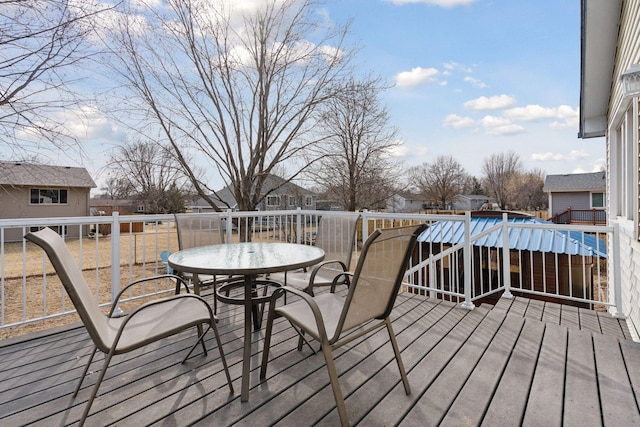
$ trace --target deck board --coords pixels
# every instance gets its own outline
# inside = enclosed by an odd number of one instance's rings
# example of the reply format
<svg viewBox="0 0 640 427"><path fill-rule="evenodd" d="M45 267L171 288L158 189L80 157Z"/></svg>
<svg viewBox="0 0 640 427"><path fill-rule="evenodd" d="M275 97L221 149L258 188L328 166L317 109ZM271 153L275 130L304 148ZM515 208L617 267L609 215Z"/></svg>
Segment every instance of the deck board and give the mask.
<svg viewBox="0 0 640 427"><path fill-rule="evenodd" d="M487 349L473 370L468 380L464 385L453 404L449 409L441 422L445 425L461 425L469 423L479 425L496 387L519 335L525 318L517 316L505 316L500 324L497 333L490 341Z"/></svg>
<svg viewBox="0 0 640 427"><path fill-rule="evenodd" d="M582 309L577 310L519 297L491 308L485 304L469 312L452 303L411 294L400 294L391 317L413 393L406 396L384 328L335 351L335 358L350 419L354 425L370 426L457 425L464 424L501 425L629 425L640 422L640 344L623 339L625 322ZM229 393L213 334L207 334L207 357L198 349L185 364L179 363L196 337L190 330L130 353L114 357L86 425L151 425L174 426L199 425L230 425L333 426L339 422L322 353L311 355L309 348L297 351L297 335L284 319L275 319L267 380L261 383L258 376L264 331L253 332L250 402L240 402L239 392L241 372L243 321L241 307L221 305L219 328L236 393ZM84 328L68 328L48 336L41 334L0 344L0 425L76 425L104 359L98 354L76 400L71 396L93 345Z"/></svg>
<svg viewBox="0 0 640 427"><path fill-rule="evenodd" d="M499 426L508 427L521 425L523 416L526 408L529 392L536 366L544 332L544 324L530 318L524 318L525 322L511 356L483 419L482 425L486 427Z"/></svg>
<svg viewBox="0 0 640 427"><path fill-rule="evenodd" d="M606 335L594 335L595 358L597 366L597 372L600 389L600 395L604 426L640 425L640 413L638 413L638 403L633 393L629 378L629 372L625 365L618 340L614 336ZM630 370L638 370L637 366L630 366Z"/></svg>
<svg viewBox="0 0 640 427"><path fill-rule="evenodd" d="M567 366L566 373L563 424L569 426L602 426L598 396L598 389L592 340L590 332L573 329L569 329L567 352Z"/></svg>
<svg viewBox="0 0 640 427"><path fill-rule="evenodd" d="M546 323L545 330L542 343L526 409L523 420L523 426L552 426L561 425L562 419L562 406L564 387L565 362L566 354L567 328L552 323Z"/></svg>

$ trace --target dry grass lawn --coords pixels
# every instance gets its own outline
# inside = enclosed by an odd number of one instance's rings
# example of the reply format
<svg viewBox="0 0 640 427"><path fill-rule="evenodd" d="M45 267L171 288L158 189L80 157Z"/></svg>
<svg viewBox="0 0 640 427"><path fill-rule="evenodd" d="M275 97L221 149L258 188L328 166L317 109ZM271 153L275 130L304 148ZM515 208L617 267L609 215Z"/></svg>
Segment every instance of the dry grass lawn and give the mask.
<svg viewBox="0 0 640 427"><path fill-rule="evenodd" d="M23 262L23 242L14 242L5 244L4 265L4 297L2 314L5 325L56 314L74 309L44 252L34 244L26 243L26 257ZM167 248L172 251L179 249L175 228L160 224L158 232L154 228L144 233L122 234L120 240L120 262L121 286L140 278L166 273L164 265L160 262L160 253ZM111 236L99 236L97 240L88 238L67 240L67 244L77 262L83 266L84 277L94 293L99 295L99 303L108 303L111 298ZM37 321L23 325L0 329L0 340L79 321L78 315L69 314L45 320ZM175 289L173 283L165 280L147 282L133 291L132 296L150 292ZM125 309L135 303L128 303L123 306ZM47 272L45 277L43 271Z"/></svg>

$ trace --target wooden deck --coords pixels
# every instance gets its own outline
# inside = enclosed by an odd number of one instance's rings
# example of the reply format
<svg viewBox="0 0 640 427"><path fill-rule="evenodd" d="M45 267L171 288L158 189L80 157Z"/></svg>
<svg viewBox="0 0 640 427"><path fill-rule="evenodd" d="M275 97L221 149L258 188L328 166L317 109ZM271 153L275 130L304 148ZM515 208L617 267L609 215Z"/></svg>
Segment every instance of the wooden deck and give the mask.
<svg viewBox="0 0 640 427"><path fill-rule="evenodd" d="M413 392L405 395L384 330L336 351L336 362L351 422L362 426L469 425L503 426L514 425L551 426L555 425L608 426L640 425L640 344L629 340L625 324L606 315L527 299L501 300L494 309L483 305L469 312L452 304L405 293L398 298L392 320ZM259 383L258 374L263 332L254 332L250 402L239 402L242 344L241 308L222 305L219 326L237 394L229 395L212 333L208 337L209 355L196 354L183 365L179 362L195 336L187 332L131 353L114 357L86 425L227 426L231 425L336 426L339 422L322 354L311 355L309 348L297 352L295 332L281 319L276 320L267 382ZM96 376L89 375L75 401L71 396L92 347L85 330L77 327L27 339L0 341L0 426L37 425L76 425ZM102 360L100 356L91 369L100 369Z"/></svg>

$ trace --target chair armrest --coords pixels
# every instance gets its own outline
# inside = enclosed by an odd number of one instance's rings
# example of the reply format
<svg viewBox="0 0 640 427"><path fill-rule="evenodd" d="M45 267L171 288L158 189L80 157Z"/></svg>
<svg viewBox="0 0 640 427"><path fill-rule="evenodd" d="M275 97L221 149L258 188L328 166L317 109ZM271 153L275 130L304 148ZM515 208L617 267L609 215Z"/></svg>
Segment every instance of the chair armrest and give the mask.
<svg viewBox="0 0 640 427"><path fill-rule="evenodd" d="M313 297L313 291L312 289L315 285L315 278L318 273L320 269L332 264L337 264L341 267L343 272L347 272L348 270L347 266L341 261L335 260L326 260L314 266L309 281L308 289ZM332 293L335 289L335 284L332 284ZM345 283L349 287L349 282L348 277ZM338 273L338 276L342 276L344 273ZM334 280L335 283L335 277Z"/></svg>
<svg viewBox="0 0 640 427"><path fill-rule="evenodd" d="M148 302L138 307L128 314L120 326L116 334L112 347L115 349L124 330L127 325L136 315L152 306L165 303L170 300L185 298L194 298L200 300L208 310L210 316L211 322L215 322L215 317L209 304L200 296L193 294L179 294L165 298ZM139 281L132 283L133 284L138 283Z"/></svg>
<svg viewBox="0 0 640 427"><path fill-rule="evenodd" d="M345 277L345 281L344 283L348 288L350 284L350 279L354 274L350 272L346 271L336 275L332 281L330 292L335 293L336 286L338 285L338 281L340 277Z"/></svg>
<svg viewBox="0 0 640 427"><path fill-rule="evenodd" d="M109 317L112 317L113 311L117 305L121 297L127 290L133 286L149 281L167 278L171 279L175 279L178 285L176 288L179 289L179 283L183 284L187 293L190 293L189 289L186 283L183 278L177 275L171 274L165 274L161 275L152 276L136 280L130 283L126 286L118 293L116 297L109 313Z"/></svg>
<svg viewBox="0 0 640 427"><path fill-rule="evenodd" d="M282 286L274 291L271 297L270 308L275 307L277 299L279 298L280 294L287 292L292 293L298 296L308 304L314 317L320 337L314 337L323 341L322 337L326 337L324 339L328 339L322 314L316 302L312 296L305 292L289 286Z"/></svg>

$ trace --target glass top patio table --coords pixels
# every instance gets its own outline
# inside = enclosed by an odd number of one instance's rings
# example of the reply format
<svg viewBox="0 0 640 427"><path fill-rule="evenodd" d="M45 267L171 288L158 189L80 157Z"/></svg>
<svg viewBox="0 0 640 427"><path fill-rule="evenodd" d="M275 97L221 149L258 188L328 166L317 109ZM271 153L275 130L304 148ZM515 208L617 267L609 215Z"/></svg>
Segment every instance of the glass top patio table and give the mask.
<svg viewBox="0 0 640 427"><path fill-rule="evenodd" d="M211 275L244 275L244 341L241 401L248 401L250 364L251 354L251 333L252 285L257 275L291 270L315 265L323 260L325 255L323 250L317 247L290 243L270 242L244 242L240 243L223 244L191 248L179 251L169 256L168 261L169 266L177 270L196 274Z"/></svg>

